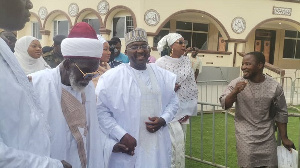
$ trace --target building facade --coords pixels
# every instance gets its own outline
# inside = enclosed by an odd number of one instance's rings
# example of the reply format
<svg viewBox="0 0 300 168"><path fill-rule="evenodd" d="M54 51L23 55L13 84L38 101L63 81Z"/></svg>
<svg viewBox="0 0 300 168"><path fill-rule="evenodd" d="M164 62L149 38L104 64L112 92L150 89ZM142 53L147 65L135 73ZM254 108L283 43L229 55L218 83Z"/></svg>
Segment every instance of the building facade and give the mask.
<svg viewBox="0 0 300 168"><path fill-rule="evenodd" d="M160 56L156 49L157 42L165 35L171 32L178 32L189 42L188 46L195 47L201 49L200 55L204 66L218 66L231 67L240 66L242 58L240 54L252 51L260 51L265 54L267 62L283 69L298 69L300 66L300 4L298 0L293 1L265 0L188 0L184 1L170 0L92 0L85 1L81 0L54 0L50 1L42 0L32 0L34 6L31 12L30 22L27 23L24 29L18 32L18 38L27 35L31 35L37 37L41 42L43 46L51 46L53 36L60 34L67 35L72 26L78 22L87 22L100 34L106 39L110 39L114 36L118 36L124 44L124 34L132 30L137 27L147 30L149 45L154 48L151 54L159 58ZM126 50L123 44L122 51Z"/></svg>

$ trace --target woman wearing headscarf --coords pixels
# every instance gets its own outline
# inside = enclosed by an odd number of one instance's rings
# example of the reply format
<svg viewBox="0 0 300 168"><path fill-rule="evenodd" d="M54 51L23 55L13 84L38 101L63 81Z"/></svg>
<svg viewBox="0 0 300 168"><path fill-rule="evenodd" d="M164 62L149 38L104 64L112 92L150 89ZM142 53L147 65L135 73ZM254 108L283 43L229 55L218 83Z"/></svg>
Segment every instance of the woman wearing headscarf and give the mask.
<svg viewBox="0 0 300 168"><path fill-rule="evenodd" d="M198 91L194 75L189 58L187 56L183 56L186 50L186 45L184 39L180 34L174 33L169 33L160 40L158 44L158 50L162 57L157 60L156 64L162 68L170 71L177 75L175 90L180 101L178 111L173 120L173 121L168 124L172 143L172 163L171 167L181 168L185 168L185 139L186 125L189 124L189 116L197 115L197 109Z"/></svg>
<svg viewBox="0 0 300 168"><path fill-rule="evenodd" d="M15 45L15 51L14 53L18 61L25 73L27 75L34 72L48 68L51 68L44 60L41 56L42 56L42 48L40 43L39 40L34 37L30 36L25 36L17 40L17 41Z"/></svg>
<svg viewBox="0 0 300 168"><path fill-rule="evenodd" d="M109 71L110 67L108 63L110 59L110 55L111 55L109 43L100 35L97 35L98 39L103 45L103 51L102 55L100 59L100 65L98 69L99 75L98 77L92 79L93 82L96 88L98 81L98 80L102 74L104 74L108 69Z"/></svg>

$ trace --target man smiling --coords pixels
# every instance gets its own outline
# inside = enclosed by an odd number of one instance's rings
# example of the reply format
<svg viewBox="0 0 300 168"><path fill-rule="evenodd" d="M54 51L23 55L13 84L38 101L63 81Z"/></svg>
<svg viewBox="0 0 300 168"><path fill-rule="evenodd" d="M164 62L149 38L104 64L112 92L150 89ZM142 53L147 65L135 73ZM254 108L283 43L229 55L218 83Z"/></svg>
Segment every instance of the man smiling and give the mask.
<svg viewBox="0 0 300 168"><path fill-rule="evenodd" d="M282 144L288 149L295 148L293 142L288 139L287 132L287 126L288 118L287 107L283 90L280 84L269 76L263 74L263 71L265 62L265 58L263 54L259 52L250 52L244 56L241 69L243 72L243 77L240 77L232 81L224 92L220 99L222 106L225 109L232 107L233 103L236 102L235 125L236 144L238 159L238 165L241 167L277 167L277 158L275 133L274 126L275 121L282 139ZM277 104L275 108L271 108L271 106Z"/></svg>
<svg viewBox="0 0 300 168"><path fill-rule="evenodd" d="M149 55L148 50L147 33L142 29L137 28L125 35L126 49L126 53L130 59L130 64L122 64L117 67L106 72L99 80L96 88L97 100L97 110L100 126L106 135L105 144L105 150L104 155L106 167L115 168L133 168L131 167L142 168L170 167L171 163L171 143L168 129L165 125L172 120L178 108L178 99L174 91L176 76L169 72L160 68L154 64L147 64ZM117 143L126 146L121 152L114 150Z"/></svg>

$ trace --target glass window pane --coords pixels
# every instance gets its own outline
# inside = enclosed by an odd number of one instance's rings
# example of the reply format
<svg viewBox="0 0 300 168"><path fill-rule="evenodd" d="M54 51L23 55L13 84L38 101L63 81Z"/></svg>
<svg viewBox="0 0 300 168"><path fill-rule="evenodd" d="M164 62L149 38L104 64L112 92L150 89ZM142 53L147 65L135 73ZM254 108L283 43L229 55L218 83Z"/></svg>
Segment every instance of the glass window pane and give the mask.
<svg viewBox="0 0 300 168"><path fill-rule="evenodd" d="M191 42L192 36L192 32L187 32L177 31L177 33L181 34L185 41L186 39L188 41L188 45L185 47L190 47L192 45Z"/></svg>
<svg viewBox="0 0 300 168"><path fill-rule="evenodd" d="M157 47L158 42L162 39L161 38L168 34L169 34L169 30L161 30L158 34L158 35L154 37L153 42L153 47Z"/></svg>
<svg viewBox="0 0 300 168"><path fill-rule="evenodd" d="M207 34L205 33L193 33L192 40L192 47L196 47L202 50L207 50Z"/></svg>
<svg viewBox="0 0 300 168"><path fill-rule="evenodd" d="M58 21L58 33L59 35L63 35L68 36L69 30L68 21Z"/></svg>
<svg viewBox="0 0 300 168"><path fill-rule="evenodd" d="M93 28L96 32L98 34L100 34L100 29L99 31L100 27L100 23L98 19L89 19L89 23Z"/></svg>
<svg viewBox="0 0 300 168"><path fill-rule="evenodd" d="M187 30L192 30L192 23L190 22L185 22L177 21L176 24L176 29Z"/></svg>
<svg viewBox="0 0 300 168"><path fill-rule="evenodd" d="M296 51L295 59L296 57L296 59L300 59L300 40L297 40Z"/></svg>
<svg viewBox="0 0 300 168"><path fill-rule="evenodd" d="M54 32L54 36L57 35L57 22L59 21L54 21L54 25L53 23L54 27L54 31L52 32Z"/></svg>
<svg viewBox="0 0 300 168"><path fill-rule="evenodd" d="M115 17L117 18L113 18L113 34L114 38L116 36L120 38L124 38L125 30L125 17Z"/></svg>
<svg viewBox="0 0 300 168"><path fill-rule="evenodd" d="M134 29L133 20L131 16L126 16L126 33L127 33L131 31Z"/></svg>
<svg viewBox="0 0 300 168"><path fill-rule="evenodd" d="M196 23L194 23L193 26L193 30L196 31L201 31L208 32L208 24Z"/></svg>
<svg viewBox="0 0 300 168"><path fill-rule="evenodd" d="M285 37L289 37L296 38L297 36L297 31L292 31L286 30L285 33Z"/></svg>
<svg viewBox="0 0 300 168"><path fill-rule="evenodd" d="M285 39L284 41L284 45L283 58L294 58L295 52L295 46L296 40L289 39Z"/></svg>
<svg viewBox="0 0 300 168"><path fill-rule="evenodd" d="M168 21L164 26L163 28L170 28L170 21Z"/></svg>

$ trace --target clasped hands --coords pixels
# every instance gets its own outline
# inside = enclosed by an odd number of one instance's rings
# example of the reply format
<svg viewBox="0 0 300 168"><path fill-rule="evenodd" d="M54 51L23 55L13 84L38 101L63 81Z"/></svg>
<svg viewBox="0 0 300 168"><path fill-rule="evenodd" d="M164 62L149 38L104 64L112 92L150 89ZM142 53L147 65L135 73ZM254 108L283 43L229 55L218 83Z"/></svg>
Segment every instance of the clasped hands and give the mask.
<svg viewBox="0 0 300 168"><path fill-rule="evenodd" d="M117 153L119 152L126 153L129 155L133 156L134 154L135 147L137 146L137 142L135 138L130 135L130 134L127 133L121 138L120 142L116 143L113 148L112 152ZM150 133L154 133L167 123L165 121L163 118L159 117L149 117L147 118L151 121L147 122L145 122L146 128Z"/></svg>

